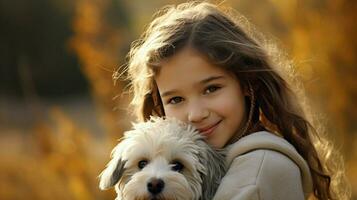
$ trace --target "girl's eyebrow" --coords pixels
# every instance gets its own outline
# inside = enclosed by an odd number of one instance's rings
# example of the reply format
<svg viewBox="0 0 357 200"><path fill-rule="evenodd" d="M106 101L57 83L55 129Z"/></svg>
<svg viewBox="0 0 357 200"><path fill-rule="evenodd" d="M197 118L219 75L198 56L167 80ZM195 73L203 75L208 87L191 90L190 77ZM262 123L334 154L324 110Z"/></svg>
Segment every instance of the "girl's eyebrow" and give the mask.
<svg viewBox="0 0 357 200"><path fill-rule="evenodd" d="M212 81L219 79L223 79L225 77L223 76L213 76L206 78L198 82L199 85L205 84ZM164 97L169 96L177 92L177 90L172 90L164 92L161 95L161 97Z"/></svg>
<svg viewBox="0 0 357 200"><path fill-rule="evenodd" d="M177 90L170 90L172 91L168 91L161 94L161 97L164 97L169 96L177 92L175 91Z"/></svg>
<svg viewBox="0 0 357 200"><path fill-rule="evenodd" d="M210 82L214 80L221 79L225 78L224 77L223 75L219 76L215 76L209 77L200 81L199 80L199 84L204 84Z"/></svg>

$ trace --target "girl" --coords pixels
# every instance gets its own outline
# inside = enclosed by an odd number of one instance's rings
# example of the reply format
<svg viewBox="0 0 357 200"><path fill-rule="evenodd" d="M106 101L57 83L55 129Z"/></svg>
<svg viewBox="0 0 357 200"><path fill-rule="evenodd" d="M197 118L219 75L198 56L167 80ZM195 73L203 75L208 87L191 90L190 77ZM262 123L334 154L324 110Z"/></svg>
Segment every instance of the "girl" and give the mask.
<svg viewBox="0 0 357 200"><path fill-rule="evenodd" d="M320 156L313 144L313 139L319 140L319 136L304 115L301 107L295 100L294 95L287 82L276 70L268 53L256 39L243 29L242 23L217 6L209 3L190 2L175 6L168 6L159 11L140 39L134 43L129 54L129 63L126 69L134 92L133 104L137 115L141 120L148 120L151 115L174 117L194 125L201 134L205 136L208 143L217 148L224 148L228 149L227 160L229 170L221 182L214 199L220 200L231 199L272 199L276 200L316 198L321 199L345 199L349 197L338 187L339 183L332 185L331 180L332 171Z"/></svg>

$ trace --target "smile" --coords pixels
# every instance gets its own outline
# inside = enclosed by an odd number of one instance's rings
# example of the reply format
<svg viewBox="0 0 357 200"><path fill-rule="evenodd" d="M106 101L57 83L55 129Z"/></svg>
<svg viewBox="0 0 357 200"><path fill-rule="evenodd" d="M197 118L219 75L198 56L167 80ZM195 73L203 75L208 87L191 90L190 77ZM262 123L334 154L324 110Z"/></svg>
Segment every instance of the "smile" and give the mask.
<svg viewBox="0 0 357 200"><path fill-rule="evenodd" d="M222 120L218 121L218 122L211 126L205 127L197 130L201 133L200 134L207 137L211 135L213 132L218 126Z"/></svg>

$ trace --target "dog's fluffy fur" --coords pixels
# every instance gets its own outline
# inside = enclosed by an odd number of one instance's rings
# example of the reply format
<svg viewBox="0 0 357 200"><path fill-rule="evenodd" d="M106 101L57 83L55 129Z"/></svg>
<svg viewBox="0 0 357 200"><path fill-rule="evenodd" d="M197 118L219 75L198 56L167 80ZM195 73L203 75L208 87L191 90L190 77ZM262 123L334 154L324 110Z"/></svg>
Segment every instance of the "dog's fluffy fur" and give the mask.
<svg viewBox="0 0 357 200"><path fill-rule="evenodd" d="M115 185L118 200L197 200L199 199L208 200L213 197L221 179L225 172L225 164L223 152L213 150L209 145L205 143L202 136L191 126L174 119L153 118L147 122L134 124L133 130L127 131L121 141L113 150L111 155L112 159L107 165L106 169L100 174L100 189L107 189Z"/></svg>

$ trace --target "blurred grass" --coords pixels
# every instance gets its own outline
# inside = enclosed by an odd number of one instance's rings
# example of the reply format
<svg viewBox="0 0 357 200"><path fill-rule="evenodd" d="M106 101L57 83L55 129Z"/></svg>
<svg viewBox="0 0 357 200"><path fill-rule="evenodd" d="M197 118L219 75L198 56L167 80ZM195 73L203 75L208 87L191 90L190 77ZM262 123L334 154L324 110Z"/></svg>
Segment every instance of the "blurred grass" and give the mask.
<svg viewBox="0 0 357 200"><path fill-rule="evenodd" d="M124 57L130 42L139 35L155 10L165 4L179 1L164 1L156 0L146 4L141 1L79 0L73 3L74 10L73 21L73 34L66 45L68 49L76 54L80 62L82 72L90 83L91 95L94 104L87 107L92 112L74 113L83 111L74 107L71 113L63 107L56 105L44 106L44 102L32 97L27 105L30 109L29 114L21 116L21 109L17 112L18 118L28 118L28 123L21 124L17 121L9 122L6 115L0 115L0 140L0 199L114 199L114 191L99 191L97 177L109 159L109 153L124 130L128 129L131 118L127 109L129 97L121 92L127 83L119 81L115 86L112 81L112 73L120 64L125 63ZM258 1L239 0L235 1L225 1L225 5L233 6L266 33L276 36L295 63L296 69L304 83L307 95L311 98L314 108L325 116L329 135L343 153L346 160L347 175L351 183L355 199L357 194L357 157L356 98L357 87L356 74L356 58L357 47L355 38L356 28L352 25L356 17L356 5L346 0L324 1L319 0L309 1ZM117 7L128 11L117 15L125 18L129 24L116 23L113 17ZM89 120L79 123L77 118L83 118L90 114L94 115L95 122ZM98 123L102 130L97 134L91 125L86 123Z"/></svg>

